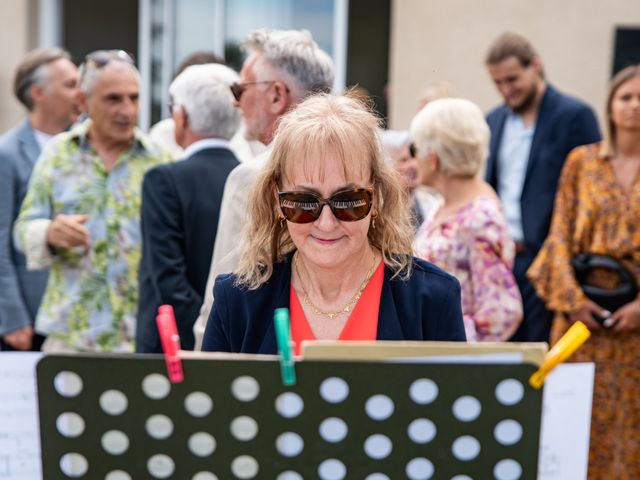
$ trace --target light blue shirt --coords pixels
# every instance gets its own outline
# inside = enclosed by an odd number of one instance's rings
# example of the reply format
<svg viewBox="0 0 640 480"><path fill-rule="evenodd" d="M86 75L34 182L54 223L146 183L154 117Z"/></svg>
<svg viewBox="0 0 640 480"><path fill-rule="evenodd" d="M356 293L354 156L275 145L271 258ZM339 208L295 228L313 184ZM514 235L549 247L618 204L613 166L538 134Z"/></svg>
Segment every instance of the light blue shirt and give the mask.
<svg viewBox="0 0 640 480"><path fill-rule="evenodd" d="M522 223L521 197L535 128L535 124L527 128L524 124L521 116L511 112L506 118L498 154L498 163L499 175L497 187L499 195L507 221L509 233L514 241L521 243L524 239Z"/></svg>

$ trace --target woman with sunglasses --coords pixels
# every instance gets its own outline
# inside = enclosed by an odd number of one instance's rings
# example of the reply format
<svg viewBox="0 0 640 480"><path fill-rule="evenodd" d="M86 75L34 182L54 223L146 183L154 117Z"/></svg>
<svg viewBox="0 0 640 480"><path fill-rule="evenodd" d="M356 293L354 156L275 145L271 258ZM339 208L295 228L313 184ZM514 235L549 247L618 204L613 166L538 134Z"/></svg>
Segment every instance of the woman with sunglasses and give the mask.
<svg viewBox="0 0 640 480"><path fill-rule="evenodd" d="M239 267L234 273L218 276L214 288L214 303L203 339L202 350L273 354L277 352L273 316L275 308L286 307L291 311L291 331L297 354L302 341L317 339L370 340L465 340L460 303L460 286L456 279L431 264L412 258L412 230L404 194L396 173L385 163L377 134L378 120L364 105L351 98L321 94L308 98L282 118L275 138L272 155L251 192L248 229Z"/></svg>
<svg viewBox="0 0 640 480"><path fill-rule="evenodd" d="M488 152L489 128L480 109L474 103L461 99L448 98L432 101L418 113L411 124L412 152L417 156L421 183L435 189L442 195L443 201L425 220L416 236L415 249L420 257L433 262L458 278L462 285L462 307L467 339L471 341L507 341L515 331L522 319L522 301L512 269L515 251L498 198L491 186L479 177Z"/></svg>

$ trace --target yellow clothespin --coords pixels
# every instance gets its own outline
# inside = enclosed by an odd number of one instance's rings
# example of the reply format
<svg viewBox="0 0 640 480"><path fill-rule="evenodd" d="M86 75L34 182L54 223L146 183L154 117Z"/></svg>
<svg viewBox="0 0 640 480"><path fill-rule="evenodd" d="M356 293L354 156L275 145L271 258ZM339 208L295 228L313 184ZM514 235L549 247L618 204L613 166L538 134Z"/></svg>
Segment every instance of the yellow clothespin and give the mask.
<svg viewBox="0 0 640 480"><path fill-rule="evenodd" d="M572 354L589 338L590 332L583 322L577 321L571 327L560 339L547 354L543 363L540 367L529 379L529 383L533 388L537 389L541 388L548 374L559 364L564 361Z"/></svg>

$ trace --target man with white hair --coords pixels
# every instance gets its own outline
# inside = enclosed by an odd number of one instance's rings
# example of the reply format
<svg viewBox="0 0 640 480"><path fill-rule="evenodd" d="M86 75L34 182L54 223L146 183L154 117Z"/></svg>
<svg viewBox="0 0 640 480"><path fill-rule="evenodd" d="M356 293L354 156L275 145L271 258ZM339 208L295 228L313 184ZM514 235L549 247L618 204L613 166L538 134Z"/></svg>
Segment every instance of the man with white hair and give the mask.
<svg viewBox="0 0 640 480"><path fill-rule="evenodd" d="M156 325L157 310L160 305L169 304L173 306L183 349L193 350L194 346L193 324L202 304L217 229L224 185L228 175L239 163L229 147L229 140L237 130L242 115L234 106L230 86L238 80L237 74L228 67L218 64L191 65L173 81L169 90L172 106L176 143L184 149L182 161L154 168L145 175L142 192L141 218L143 241L143 251L140 269L140 292L137 321L136 350L141 353L161 353L162 349Z"/></svg>
<svg viewBox="0 0 640 480"><path fill-rule="evenodd" d="M308 31L260 29L251 33L244 47L250 53L240 72L240 81L232 86L236 106L243 112L247 140L258 140L266 146L271 144L279 118L293 106L310 94L330 91L334 80L334 69L332 59L319 48ZM213 303L212 291L215 278L218 274L234 270L238 264L239 246L244 225L249 190L270 153L270 148L253 161L243 163L229 175L223 197L222 208L206 291L205 302L194 327L198 347Z"/></svg>
<svg viewBox="0 0 640 480"><path fill-rule="evenodd" d="M18 248L25 252L28 268L51 267L48 283L35 323L36 331L48 335L42 351L132 351L138 288L137 277L141 246L140 221L140 192L143 175L150 168L168 160L169 156L151 145L136 127L138 110L139 74L131 59L125 52L117 50L101 50L88 55L80 70L80 100L89 120L51 140L44 150L34 169L26 196L14 227L14 239Z"/></svg>
<svg viewBox="0 0 640 480"><path fill-rule="evenodd" d="M46 269L28 272L24 255L16 249L11 239L11 230L25 195L30 175L42 148L51 137L65 130L76 120L79 113L78 92L78 74L76 66L72 63L68 52L58 48L34 49L26 55L18 66L14 78L14 95L28 111L27 119L0 137L0 293L0 350L39 350L44 338L33 331L34 320L47 283L48 273Z"/></svg>

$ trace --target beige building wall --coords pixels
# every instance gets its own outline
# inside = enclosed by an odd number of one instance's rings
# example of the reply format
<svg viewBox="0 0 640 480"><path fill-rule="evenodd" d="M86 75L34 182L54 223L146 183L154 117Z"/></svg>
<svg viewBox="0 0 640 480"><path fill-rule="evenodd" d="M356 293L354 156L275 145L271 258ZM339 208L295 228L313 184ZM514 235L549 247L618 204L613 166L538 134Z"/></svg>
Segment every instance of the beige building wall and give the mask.
<svg viewBox="0 0 640 480"><path fill-rule="evenodd" d="M0 134L13 126L24 117L26 112L13 95L12 91L13 77L16 66L27 51L34 47L34 30L32 10L35 3L28 0L0 0L0 17L1 21L0 40Z"/></svg>
<svg viewBox="0 0 640 480"><path fill-rule="evenodd" d="M451 82L455 95L472 100L486 111L501 101L484 67L484 58L489 45L501 33L508 30L521 33L533 43L541 57L549 80L553 85L590 103L602 118L608 79L612 70L615 28L629 26L640 28L640 2L636 0L534 0L392 0L392 17L390 59L390 127L396 129L407 128L416 110L419 93L426 84L437 81Z"/></svg>

